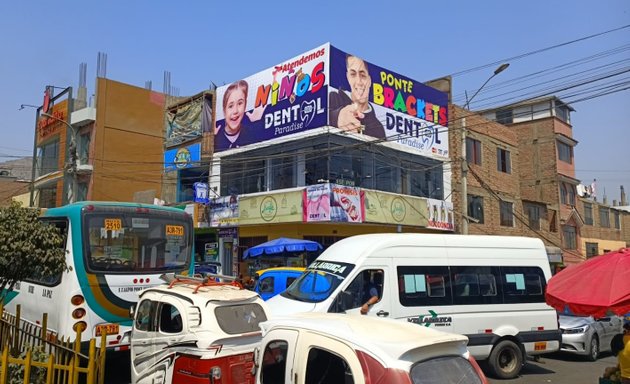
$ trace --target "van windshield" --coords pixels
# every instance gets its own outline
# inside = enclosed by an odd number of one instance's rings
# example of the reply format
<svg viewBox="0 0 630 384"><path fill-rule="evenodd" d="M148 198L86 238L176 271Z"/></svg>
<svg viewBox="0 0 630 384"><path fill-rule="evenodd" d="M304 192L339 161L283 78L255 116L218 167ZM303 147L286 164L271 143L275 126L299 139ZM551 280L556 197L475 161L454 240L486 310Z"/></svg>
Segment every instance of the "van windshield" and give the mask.
<svg viewBox="0 0 630 384"><path fill-rule="evenodd" d="M281 295L289 299L313 303L321 302L327 299L331 295L350 273L355 266L352 264L338 262L316 261L307 268L305 272L288 287Z"/></svg>

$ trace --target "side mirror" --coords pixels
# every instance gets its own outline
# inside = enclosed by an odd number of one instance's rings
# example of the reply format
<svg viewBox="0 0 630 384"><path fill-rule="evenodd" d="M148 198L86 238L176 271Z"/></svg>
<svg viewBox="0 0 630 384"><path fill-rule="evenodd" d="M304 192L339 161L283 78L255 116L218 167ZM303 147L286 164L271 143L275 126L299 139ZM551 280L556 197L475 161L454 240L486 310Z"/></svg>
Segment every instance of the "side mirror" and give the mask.
<svg viewBox="0 0 630 384"><path fill-rule="evenodd" d="M256 377L256 373L259 366L259 359L260 351L260 347L256 347L253 352L253 359L254 361L252 367L252 376Z"/></svg>
<svg viewBox="0 0 630 384"><path fill-rule="evenodd" d="M134 304L132 304L129 309L129 315L130 319L134 319L135 315L136 305Z"/></svg>

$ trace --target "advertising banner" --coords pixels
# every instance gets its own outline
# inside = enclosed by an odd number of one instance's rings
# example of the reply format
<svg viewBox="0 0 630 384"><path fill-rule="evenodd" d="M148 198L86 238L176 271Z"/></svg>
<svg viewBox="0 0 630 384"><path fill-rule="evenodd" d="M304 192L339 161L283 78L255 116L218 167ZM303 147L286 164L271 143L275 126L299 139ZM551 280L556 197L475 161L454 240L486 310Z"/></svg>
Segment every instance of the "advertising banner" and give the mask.
<svg viewBox="0 0 630 384"><path fill-rule="evenodd" d="M202 122L203 97L199 97L188 102L166 110L165 115L165 126L166 130L165 141L165 145L168 147L180 144L187 141L193 140L201 136Z"/></svg>
<svg viewBox="0 0 630 384"><path fill-rule="evenodd" d="M164 170L167 172L198 166L201 160L201 143L197 143L185 147L175 148L164 152Z"/></svg>
<svg viewBox="0 0 630 384"><path fill-rule="evenodd" d="M427 206L429 214L428 219L429 217L427 228L449 231L454 231L454 220L453 205L451 202L432 199L427 199Z"/></svg>
<svg viewBox="0 0 630 384"><path fill-rule="evenodd" d="M426 198L423 198L369 190L365 190L364 205L365 203L365 221L368 222L390 224L395 224L426 227L428 222L428 211Z"/></svg>
<svg viewBox="0 0 630 384"><path fill-rule="evenodd" d="M209 206L210 216L210 227L229 227L238 225L239 221L239 198L236 194L231 196L219 197L212 199L208 206Z"/></svg>
<svg viewBox="0 0 630 384"><path fill-rule="evenodd" d="M343 186L332 184L332 195L330 213L331 221L336 222L350 222L359 223L363 222L364 214L364 193L360 188Z"/></svg>
<svg viewBox="0 0 630 384"><path fill-rule="evenodd" d="M386 141L398 143L424 156L442 159L449 157L447 128L448 122L448 99L447 94L425 85L419 82L367 62L358 57L348 54L330 46L329 117L329 125L351 132L358 132Z"/></svg>
<svg viewBox="0 0 630 384"><path fill-rule="evenodd" d="M327 106L328 62L330 44L325 44L285 62L246 78L224 86L218 87L216 91L215 153L300 132L326 125L327 120L326 111Z"/></svg>
<svg viewBox="0 0 630 384"><path fill-rule="evenodd" d="M320 184L308 186L303 190L303 222L315 222L330 221L331 217L331 204L330 200L331 190L330 184L326 183L327 184Z"/></svg>
<svg viewBox="0 0 630 384"><path fill-rule="evenodd" d="M292 191L290 192L268 194L261 196L244 196L239 199L239 225L297 222L302 222L302 191Z"/></svg>

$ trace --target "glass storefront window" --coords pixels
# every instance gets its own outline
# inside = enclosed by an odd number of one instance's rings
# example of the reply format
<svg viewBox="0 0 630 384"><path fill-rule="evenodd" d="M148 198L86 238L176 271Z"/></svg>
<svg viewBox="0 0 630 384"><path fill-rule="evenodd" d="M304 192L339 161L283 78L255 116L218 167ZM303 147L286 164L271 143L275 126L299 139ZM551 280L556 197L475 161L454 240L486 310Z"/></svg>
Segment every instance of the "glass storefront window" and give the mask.
<svg viewBox="0 0 630 384"><path fill-rule="evenodd" d="M244 158L235 156L227 159L222 159L221 166L221 196L245 194L266 191L266 180L265 176L266 170L266 161L256 156L256 160L251 160L250 155Z"/></svg>
<svg viewBox="0 0 630 384"><path fill-rule="evenodd" d="M57 139L38 148L37 163L37 176L44 175L58 170L59 168L58 164L59 160L59 142Z"/></svg>
<svg viewBox="0 0 630 384"><path fill-rule="evenodd" d="M237 155L221 158L221 195L242 194L295 187L302 185L297 172L303 172L305 186L329 182L344 185L437 199L444 199L443 182L443 163L434 159L403 153L379 146L355 147L356 142L346 138L334 137L313 139L309 146L299 143L285 143L279 151L278 145ZM303 166L298 166L299 158L303 158ZM271 157L270 161L258 160L266 157ZM272 179L266 184L265 175ZM283 153L283 157L276 157L278 153Z"/></svg>

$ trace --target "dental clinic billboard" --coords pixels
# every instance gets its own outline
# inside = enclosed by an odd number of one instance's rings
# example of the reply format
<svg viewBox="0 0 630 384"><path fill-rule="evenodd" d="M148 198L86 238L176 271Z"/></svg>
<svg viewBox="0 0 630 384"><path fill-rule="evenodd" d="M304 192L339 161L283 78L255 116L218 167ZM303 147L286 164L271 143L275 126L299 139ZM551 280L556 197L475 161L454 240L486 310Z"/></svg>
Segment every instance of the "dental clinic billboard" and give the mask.
<svg viewBox="0 0 630 384"><path fill-rule="evenodd" d="M448 158L447 108L448 99L446 94L416 81L380 67L337 49L329 44L325 44L312 50L251 76L217 88L216 101L215 152L236 148L314 129L329 125L352 134L369 136L383 141L396 142L411 151L429 157Z"/></svg>
<svg viewBox="0 0 630 384"><path fill-rule="evenodd" d="M356 132L390 142L396 142L416 152L428 157L445 158L449 156L447 127L448 123L448 99L447 94L416 81L365 61L359 57L348 54L330 46L329 125L351 132Z"/></svg>
<svg viewBox="0 0 630 384"><path fill-rule="evenodd" d="M324 126L326 122L328 71L327 59L329 55L330 45L326 44L251 76L228 85L217 88L215 139L215 152L222 151L268 140Z"/></svg>

